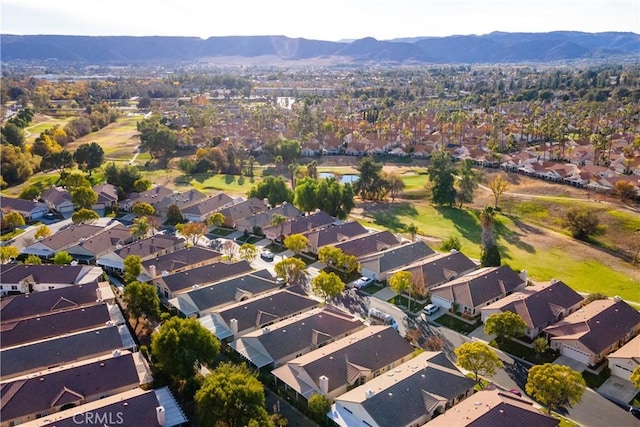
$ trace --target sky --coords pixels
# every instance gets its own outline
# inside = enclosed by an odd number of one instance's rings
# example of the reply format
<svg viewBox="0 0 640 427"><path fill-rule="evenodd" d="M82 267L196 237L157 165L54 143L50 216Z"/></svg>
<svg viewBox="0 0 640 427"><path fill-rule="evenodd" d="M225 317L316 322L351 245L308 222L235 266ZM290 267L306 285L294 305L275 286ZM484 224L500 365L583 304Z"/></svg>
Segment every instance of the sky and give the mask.
<svg viewBox="0 0 640 427"><path fill-rule="evenodd" d="M204 38L216 36L245 35L281 35L311 39L336 41L373 37L379 40L408 37L486 34L494 31L515 32L543 32L561 30L591 32L620 31L640 33L640 0L314 0L38 0L0 0L1 34L33 34L161 36L192 36Z"/></svg>

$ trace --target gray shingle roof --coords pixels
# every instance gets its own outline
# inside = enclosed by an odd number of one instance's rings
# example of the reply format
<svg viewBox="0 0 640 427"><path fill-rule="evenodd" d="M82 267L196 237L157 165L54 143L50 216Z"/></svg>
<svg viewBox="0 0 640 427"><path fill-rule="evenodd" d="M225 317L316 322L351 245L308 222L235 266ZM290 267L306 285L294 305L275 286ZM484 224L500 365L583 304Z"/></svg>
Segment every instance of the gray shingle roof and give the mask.
<svg viewBox="0 0 640 427"><path fill-rule="evenodd" d="M322 211L305 216L294 218L280 225L262 228L264 232L270 231L279 235L281 227L283 236L301 233L328 225L335 222L335 218Z"/></svg>
<svg viewBox="0 0 640 427"><path fill-rule="evenodd" d="M54 234L35 243L33 245L41 244L51 248L53 251L58 252L78 243L82 239L87 239L104 230L104 227L87 224L79 224L77 225L72 225L65 229L63 229Z"/></svg>
<svg viewBox="0 0 640 427"><path fill-rule="evenodd" d="M130 229L122 225L116 225L96 234L69 248L68 252L72 255L79 253L81 249L95 255L100 255L108 251L115 249L117 245L122 245L131 239Z"/></svg>
<svg viewBox="0 0 640 427"><path fill-rule="evenodd" d="M200 215L207 215L212 213L233 202L233 198L232 198L224 193L220 193L201 200L194 204L192 204L185 208L180 211L184 214Z"/></svg>
<svg viewBox="0 0 640 427"><path fill-rule="evenodd" d="M157 279L157 283L164 283L173 293L191 288L195 285L200 286L205 286L222 280L229 277L238 275L252 271L251 265L243 260L233 263L219 262L168 275Z"/></svg>
<svg viewBox="0 0 640 427"><path fill-rule="evenodd" d="M93 305L96 304L97 295L96 290L99 287L97 283L73 286L47 291L21 295L11 296L4 298L0 301L0 322L4 323L19 319L32 317L41 314L51 313L81 306Z"/></svg>
<svg viewBox="0 0 640 427"><path fill-rule="evenodd" d="M477 267L474 262L461 252L454 252L456 253L439 254L429 257L419 264L405 269L411 272L414 278L422 279L427 289L433 287L437 286L446 282L454 279L465 273L473 270Z"/></svg>
<svg viewBox="0 0 640 427"><path fill-rule="evenodd" d="M252 295L259 294L275 289L279 286L269 272L265 269L230 279L208 286L197 289L181 295L176 296L180 300L186 300L200 312L208 311L214 308L233 303L239 301L238 297L245 298Z"/></svg>
<svg viewBox="0 0 640 427"><path fill-rule="evenodd" d="M11 210L16 211L20 213L27 213L31 212L34 208L41 208L41 210L48 210L45 204L38 202L16 198L12 198L0 195L0 208L4 211Z"/></svg>
<svg viewBox="0 0 640 427"><path fill-rule="evenodd" d="M467 424L468 427L553 427L558 425L560 421L540 413L534 410L529 410L509 404L505 401L498 404L485 414Z"/></svg>
<svg viewBox="0 0 640 427"><path fill-rule="evenodd" d="M101 304L64 311L12 322L3 322L0 328L0 341L5 348L20 344L37 341L50 337L59 336L69 333L102 326L111 319L107 305L104 303Z"/></svg>
<svg viewBox="0 0 640 427"><path fill-rule="evenodd" d="M368 230L358 222L353 221L338 225L332 225L318 230L305 233L303 234L309 239L309 245L313 247L319 248L327 245L331 245L342 242L359 235L367 234Z"/></svg>
<svg viewBox="0 0 640 427"><path fill-rule="evenodd" d="M346 254L352 255L358 258L380 252L400 244L397 238L390 231L381 231L381 232L369 234L361 237L357 237L342 243L336 244L335 247L339 248Z"/></svg>
<svg viewBox="0 0 640 427"><path fill-rule="evenodd" d="M435 253L425 242L419 240L405 245L394 247L383 252L380 261L380 272L386 272L398 268L402 266L411 264Z"/></svg>
<svg viewBox="0 0 640 427"><path fill-rule="evenodd" d="M288 290L284 290L263 297L247 300L244 304L221 310L218 312L228 325L231 319L238 320L238 330L240 331L248 329L252 327L260 327L301 312L306 311L318 305L318 301ZM243 285L243 290L248 286Z"/></svg>
<svg viewBox="0 0 640 427"><path fill-rule="evenodd" d="M288 218L293 218L302 216L302 213L296 207L291 204L284 204L286 205L279 206L270 210L258 213L236 221L236 226L238 230L243 231L245 230L252 231L253 227L256 226L264 229L270 226L273 215L280 214Z"/></svg>
<svg viewBox="0 0 640 427"><path fill-rule="evenodd" d="M76 265L78 266L64 265L42 264L41 265L33 264L4 264L0 270L2 277L2 283L6 285L19 283L27 278L31 278L37 283L45 283L65 285L73 285L76 281L86 269L86 266Z"/></svg>
<svg viewBox="0 0 640 427"><path fill-rule="evenodd" d="M137 255L144 259L156 253L164 251L168 249L179 245L185 241L185 239L167 235L157 234L156 235L140 240L134 242L114 252L123 259L130 255Z"/></svg>
<svg viewBox="0 0 640 427"><path fill-rule="evenodd" d="M525 284L524 280L508 266L501 266L499 267L489 267L481 269L444 284L431 289L432 295L439 296L449 301L456 301L468 307L476 307L513 292Z"/></svg>
<svg viewBox="0 0 640 427"><path fill-rule="evenodd" d="M158 274L163 271L171 272L177 270L189 267L190 265L199 264L210 260L211 262L220 258L222 254L213 250L197 246L191 246L193 247L183 248L164 255L158 255L154 258L147 259L146 261L142 262L142 266L148 271L150 266L155 266Z"/></svg>
<svg viewBox="0 0 640 427"><path fill-rule="evenodd" d="M430 359L428 366L415 372L410 376L392 385L362 402L363 407L380 426L407 425L436 408L426 408L425 396L428 400L439 401L438 397L442 397L448 401L452 400L458 396L464 394L475 386L475 381L462 375L456 368L453 372L439 368L436 362Z"/></svg>
<svg viewBox="0 0 640 427"><path fill-rule="evenodd" d="M24 416L49 410L53 407L60 406L60 402L57 399L61 391L66 388L85 397L110 394L111 391L125 387L136 388L139 384L139 377L137 373L135 363L131 354L127 354L119 357L113 357L87 364L53 372L42 376L37 376L24 380L13 381L2 385L0 389L2 404L2 416L5 421Z"/></svg>
<svg viewBox="0 0 640 427"><path fill-rule="evenodd" d="M0 357L2 361L0 368L0 376L9 378L24 373L31 372L77 360L81 360L108 353L117 349L123 349L123 342L118 327L106 327L101 329L84 332L29 344L0 351Z"/></svg>

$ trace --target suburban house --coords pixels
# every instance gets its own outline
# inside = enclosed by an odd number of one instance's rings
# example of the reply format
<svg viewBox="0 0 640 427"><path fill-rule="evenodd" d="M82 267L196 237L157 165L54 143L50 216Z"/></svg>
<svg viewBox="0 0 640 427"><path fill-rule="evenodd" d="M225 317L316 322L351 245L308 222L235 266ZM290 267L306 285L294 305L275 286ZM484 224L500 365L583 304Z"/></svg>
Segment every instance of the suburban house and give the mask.
<svg viewBox="0 0 640 427"><path fill-rule="evenodd" d="M129 228L117 223L115 226L107 228L88 238L80 239L73 245L69 246L66 250L78 263L87 264L94 264L98 258L107 254L114 250L123 246L134 240Z"/></svg>
<svg viewBox="0 0 640 427"><path fill-rule="evenodd" d="M318 212L308 215L300 217L296 217L278 225L273 225L263 228L263 232L267 238L274 240L278 240L292 234L302 233L333 224L335 222L335 218L322 211L318 211Z"/></svg>
<svg viewBox="0 0 640 427"><path fill-rule="evenodd" d="M277 322L308 311L318 306L318 300L307 297L299 287L292 287L275 291L275 287L270 287L267 292L238 302L237 296L243 298L247 296L239 292L233 299L227 298L224 305L217 301L219 309L200 318L200 322L217 337L221 340L229 341ZM253 279L260 287L259 277L245 277L244 279ZM250 288L244 284L243 290Z"/></svg>
<svg viewBox="0 0 640 427"><path fill-rule="evenodd" d="M611 374L626 380L629 380L632 373L640 364L640 335L637 336L615 351L609 354L607 357Z"/></svg>
<svg viewBox="0 0 640 427"><path fill-rule="evenodd" d="M114 185L106 183L102 183L104 184L99 184L93 187L93 190L97 193L98 197L96 204L92 205L92 210L103 210L112 207L117 204L118 200L118 190Z"/></svg>
<svg viewBox="0 0 640 427"><path fill-rule="evenodd" d="M441 352L425 351L414 358L375 378L339 396L335 399L328 417L341 427L380 427L393 426L402 427L421 426L434 417L443 413L450 408L474 393L475 381L461 373L455 365Z"/></svg>
<svg viewBox="0 0 640 427"><path fill-rule="evenodd" d="M447 427L456 426L465 427L480 426L503 427L523 426L552 427L558 426L560 421L539 411L531 401L525 400L511 393L497 389L485 388L464 401L456 405L453 410L450 410L428 422L426 427Z"/></svg>
<svg viewBox="0 0 640 427"><path fill-rule="evenodd" d="M527 327L525 334L531 339L537 337L546 327L559 321L580 308L584 300L582 296L561 281L553 280L547 283L541 283L526 287L481 309L483 323L490 315L508 311L519 315L524 321Z"/></svg>
<svg viewBox="0 0 640 427"><path fill-rule="evenodd" d="M358 222L354 221L336 225L330 225L330 226L304 233L303 234L309 241L307 251L316 254L318 253L318 249L324 246L333 245L343 242L360 235L368 234L370 230L368 230Z"/></svg>
<svg viewBox="0 0 640 427"><path fill-rule="evenodd" d="M544 329L550 339L550 347L571 358L586 365L595 366L612 352L621 347L640 332L640 313L618 297L613 299L597 300L584 306L555 324Z"/></svg>
<svg viewBox="0 0 640 427"><path fill-rule="evenodd" d="M16 212L22 215L27 220L33 220L41 218L49 211L49 207L44 203L28 200L12 198L0 195L0 217L10 212Z"/></svg>
<svg viewBox="0 0 640 427"><path fill-rule="evenodd" d="M142 388L137 388L110 396L73 408L56 413L55 416L45 416L36 420L29 424L34 427L77 427L81 420L85 425L94 420L105 420L114 424L122 419L122 425L153 427L179 427L187 424L187 418L167 387L144 391ZM89 414L92 418L86 418Z"/></svg>
<svg viewBox="0 0 640 427"><path fill-rule="evenodd" d="M522 277L507 266L485 267L441 285L430 289L432 303L448 310L455 307L457 312L471 316L480 315L480 309L509 295L524 288L527 282L526 277Z"/></svg>
<svg viewBox="0 0 640 427"><path fill-rule="evenodd" d="M274 215L277 214L283 215L286 219L291 219L303 216L303 213L293 205L285 202L283 204L267 211L263 211L235 221L235 228L240 231L244 232L245 231L252 233L257 229L262 230L272 225L272 220Z"/></svg>
<svg viewBox="0 0 640 427"><path fill-rule="evenodd" d="M97 304L103 301L109 303L115 303L115 296L108 282L92 282L92 283L56 289L48 291L28 294L13 295L3 298L0 307L0 324L36 317L42 314L53 313Z"/></svg>
<svg viewBox="0 0 640 427"><path fill-rule="evenodd" d="M0 357L2 361L0 368L0 377L4 380L44 370L54 366L66 364L126 350L135 351L137 347L126 325L119 326L113 325L104 325L100 328L85 330L17 346L0 350Z"/></svg>
<svg viewBox="0 0 640 427"><path fill-rule="evenodd" d="M253 297L277 289L279 285L267 269L242 274L232 278L223 278L217 282L209 285L196 287L187 292L181 293L174 298L168 300L169 304L174 307L186 317L198 317L203 316L213 311L237 302L248 300Z"/></svg>
<svg viewBox="0 0 640 427"><path fill-rule="evenodd" d="M275 368L293 359L364 328L365 324L351 315L329 306L318 308L243 335L231 342L230 346L254 365L259 368L267 366Z"/></svg>
<svg viewBox="0 0 640 427"><path fill-rule="evenodd" d="M213 250L199 246L192 246L183 248L161 255L159 254L142 262L143 271L139 277L139 281L147 282L163 274L172 273L201 266L219 261L222 256L222 254Z"/></svg>
<svg viewBox="0 0 640 427"><path fill-rule="evenodd" d="M61 187L55 187L55 186L41 192L41 198L49 209L53 210L67 217L71 215L75 210L75 206L72 201L72 196L67 190Z"/></svg>
<svg viewBox="0 0 640 427"><path fill-rule="evenodd" d="M362 275L376 280L383 281L389 277L389 273L393 271L407 266L434 254L433 250L421 240L396 246L377 252L366 257L360 258L361 270Z"/></svg>
<svg viewBox="0 0 640 427"><path fill-rule="evenodd" d="M125 323L123 315L117 305L101 302L87 307L81 307L49 313L44 313L38 316L9 322L3 322L0 331L0 338L3 348L8 348L73 332L101 327L106 324L115 325L121 325Z"/></svg>
<svg viewBox="0 0 640 427"><path fill-rule="evenodd" d="M301 399L308 400L313 394L321 394L332 400L346 392L351 387L361 385L409 360L413 357L414 348L390 326L377 325L368 327L288 362L272 371L276 381L284 384L286 390L293 393L296 400Z"/></svg>
<svg viewBox="0 0 640 427"><path fill-rule="evenodd" d="M345 254L352 255L359 259L368 255L375 254L393 247L400 245L399 239L392 233L386 230L384 231L370 233L353 238L344 242L335 244L335 247L343 251Z"/></svg>
<svg viewBox="0 0 640 427"><path fill-rule="evenodd" d="M104 254L96 259L96 264L101 267L107 272L112 272L121 273L123 270L123 264L124 260L127 256L134 255L138 256L144 261L152 258L155 256L163 255L177 250L185 246L185 239L169 235L157 234L140 240L119 248L117 246L114 251Z"/></svg>
<svg viewBox="0 0 640 427"><path fill-rule="evenodd" d="M191 189L183 193L175 192L168 196L151 204L156 210L156 215L166 218L168 207L173 205L177 206L181 213L182 213L184 209L208 198L205 194L195 189Z"/></svg>
<svg viewBox="0 0 640 427"><path fill-rule="evenodd" d="M136 203L146 203L153 206L165 198L173 194L174 191L162 185L157 185L141 193L131 193L128 198L119 203L121 209L125 211L131 211Z"/></svg>
<svg viewBox="0 0 640 427"><path fill-rule="evenodd" d="M240 201L236 201L230 206L224 208L218 211L225 217L224 225L228 227L235 228L237 227L238 221L250 217L255 214L267 210L267 204L264 200L253 197L246 200ZM247 231L251 233L252 229Z"/></svg>
<svg viewBox="0 0 640 427"><path fill-rule="evenodd" d="M186 222L206 222L209 216L225 207L227 207L233 203L234 199L224 193L220 193L200 200L181 209L181 212Z"/></svg>
<svg viewBox="0 0 640 427"><path fill-rule="evenodd" d="M410 266L403 268L397 271L409 271L412 275L414 281L423 285L426 291L434 287L455 279L475 270L477 266L474 262L461 252L455 250L449 253L439 254L435 254L424 259ZM393 275L396 271L392 271L387 274L389 276Z"/></svg>
<svg viewBox="0 0 640 427"><path fill-rule="evenodd" d="M56 233L48 237L43 238L27 246L21 250L21 254L28 255L35 255L47 259L52 258L57 252L64 251L100 233L105 231L105 227L97 224L77 224L61 229ZM120 224L117 220L113 225Z"/></svg>
<svg viewBox="0 0 640 427"><path fill-rule="evenodd" d="M245 274L252 271L250 264L243 260L234 263L220 262L205 265L191 269L170 274L162 274L151 282L157 287L162 299L167 300L174 298L177 294L186 292L190 290L195 290L201 287L210 285L228 278Z"/></svg>
<svg viewBox="0 0 640 427"><path fill-rule="evenodd" d="M98 281L103 273L102 268L91 266L83 266L44 264L40 265L36 264L4 264L2 267L2 280L0 286L0 294L3 295L21 293L41 292L60 288L92 283Z"/></svg>
<svg viewBox="0 0 640 427"><path fill-rule="evenodd" d="M0 395L2 399L2 419L0 426L7 427L23 423L58 413L63 410L68 409L104 398L108 396L135 389L151 380L150 372L140 352L132 353L126 351L117 356L109 355L65 366L45 371L36 376L32 375L15 379L0 385Z"/></svg>

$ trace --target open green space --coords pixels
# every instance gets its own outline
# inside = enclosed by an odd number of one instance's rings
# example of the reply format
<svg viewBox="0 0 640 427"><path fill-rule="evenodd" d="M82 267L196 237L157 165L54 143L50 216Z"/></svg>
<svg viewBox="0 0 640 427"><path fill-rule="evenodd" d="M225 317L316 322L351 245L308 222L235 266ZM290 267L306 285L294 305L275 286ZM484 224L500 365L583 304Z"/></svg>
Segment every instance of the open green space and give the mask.
<svg viewBox="0 0 640 427"><path fill-rule="evenodd" d="M204 192L211 192L211 190L216 190L245 196L251 188L259 182L260 178L252 178L241 176L224 174L198 173L200 174L184 175L176 179L176 185L191 185L192 187Z"/></svg>
<svg viewBox="0 0 640 427"><path fill-rule="evenodd" d="M536 281L545 281L555 278L562 280L577 291L590 293L602 292L610 296L619 295L625 300L638 301L638 291L639 281L602 263L596 259L587 259L580 253L567 251L560 237L550 247L540 248L534 246L524 239L520 229L528 226L518 220L502 215L496 215L494 229L503 262L515 270L527 270L529 276ZM430 236L442 239L455 235L461 242L461 251L471 258L478 259L480 255L481 229L476 210L443 207L435 207L426 203L394 203L387 205L385 209L380 211L365 212L366 220L363 224L387 228L394 232L400 232L410 223L417 225L420 235ZM436 250L438 244L431 244Z"/></svg>

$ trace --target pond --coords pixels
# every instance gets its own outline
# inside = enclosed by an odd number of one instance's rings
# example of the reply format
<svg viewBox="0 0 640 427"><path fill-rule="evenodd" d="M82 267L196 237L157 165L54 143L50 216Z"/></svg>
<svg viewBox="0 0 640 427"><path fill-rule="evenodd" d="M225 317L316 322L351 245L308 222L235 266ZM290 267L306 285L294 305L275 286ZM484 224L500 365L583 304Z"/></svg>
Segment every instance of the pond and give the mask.
<svg viewBox="0 0 640 427"><path fill-rule="evenodd" d="M339 175L339 181L344 184L345 183L352 183L356 182L359 178L359 175L355 174L351 174L337 175L331 172L319 172L318 177L322 179L332 177L336 177L336 179Z"/></svg>

